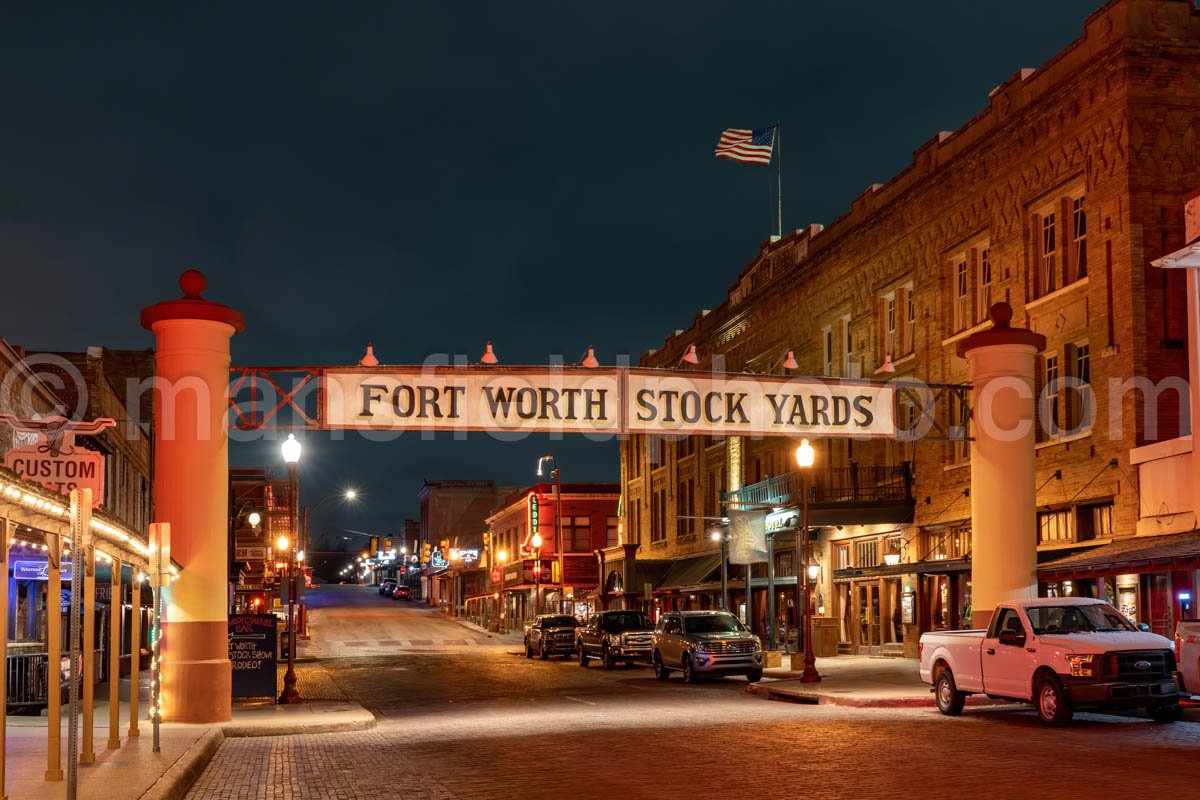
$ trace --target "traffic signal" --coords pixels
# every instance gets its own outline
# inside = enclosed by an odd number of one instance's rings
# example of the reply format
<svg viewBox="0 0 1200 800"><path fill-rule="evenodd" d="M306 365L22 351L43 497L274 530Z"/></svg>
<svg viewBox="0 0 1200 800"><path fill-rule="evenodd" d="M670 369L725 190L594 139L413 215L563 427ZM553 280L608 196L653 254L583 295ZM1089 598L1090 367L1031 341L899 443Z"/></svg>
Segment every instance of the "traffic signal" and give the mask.
<svg viewBox="0 0 1200 800"><path fill-rule="evenodd" d="M427 563L431 560L432 552L432 546L430 542L427 541L422 543L421 552L421 561Z"/></svg>
<svg viewBox="0 0 1200 800"><path fill-rule="evenodd" d="M377 557L379 550L379 537L373 535L370 539L369 552L371 557Z"/></svg>
<svg viewBox="0 0 1200 800"><path fill-rule="evenodd" d="M393 549L392 539L388 538L383 538L383 551L389 551Z"/></svg>

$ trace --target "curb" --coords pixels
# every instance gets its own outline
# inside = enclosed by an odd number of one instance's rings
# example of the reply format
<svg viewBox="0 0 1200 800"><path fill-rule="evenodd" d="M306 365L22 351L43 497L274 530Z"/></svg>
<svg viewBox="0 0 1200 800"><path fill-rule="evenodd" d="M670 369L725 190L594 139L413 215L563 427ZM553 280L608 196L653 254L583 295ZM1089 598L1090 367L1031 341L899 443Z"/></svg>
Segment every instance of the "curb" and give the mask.
<svg viewBox="0 0 1200 800"><path fill-rule="evenodd" d="M746 689L750 693L755 694L767 700L813 705L834 705L859 708L935 708L936 704L933 697L890 697L878 698L832 695L826 692L787 690L772 690L769 685L752 684ZM986 706L1003 704L1003 701L998 701L982 696L972 696L966 697L966 706Z"/></svg>
<svg viewBox="0 0 1200 800"><path fill-rule="evenodd" d="M140 800L182 800L216 753L225 737L221 728L214 728L204 734L186 750L172 766L166 770L150 788L140 796Z"/></svg>

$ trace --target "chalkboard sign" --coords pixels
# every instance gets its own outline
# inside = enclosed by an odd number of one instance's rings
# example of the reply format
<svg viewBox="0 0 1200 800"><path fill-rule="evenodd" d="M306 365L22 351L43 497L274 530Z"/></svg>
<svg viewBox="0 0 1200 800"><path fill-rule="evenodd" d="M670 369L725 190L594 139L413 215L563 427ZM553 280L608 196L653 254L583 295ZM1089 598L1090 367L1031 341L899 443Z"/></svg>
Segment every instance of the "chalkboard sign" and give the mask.
<svg viewBox="0 0 1200 800"><path fill-rule="evenodd" d="M229 656L232 663L232 698L248 698L275 697L277 685L277 671L275 655L277 650L277 617L273 614L252 614L248 615L230 615L229 620Z"/></svg>

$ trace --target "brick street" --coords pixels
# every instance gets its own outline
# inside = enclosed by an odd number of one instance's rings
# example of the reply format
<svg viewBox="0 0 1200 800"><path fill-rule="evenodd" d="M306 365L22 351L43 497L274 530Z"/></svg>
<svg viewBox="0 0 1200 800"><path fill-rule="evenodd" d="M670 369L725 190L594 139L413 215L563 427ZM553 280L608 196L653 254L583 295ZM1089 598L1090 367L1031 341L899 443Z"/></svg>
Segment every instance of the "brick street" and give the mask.
<svg viewBox="0 0 1200 800"><path fill-rule="evenodd" d="M881 797L917 791L926 798L974 797L983 787L995 797L1057 797L1102 775L1110 787L1153 785L1157 794L1185 796L1195 788L1195 752L1200 743L1200 725L1193 720L1160 727L1143 718L1080 714L1072 728L1044 729L1030 710L1016 707L968 711L959 719L942 718L934 709L860 709L767 702L747 693L741 678L689 686L677 680L656 682L648 668L582 669L573 661L527 661L513 645L497 646L494 639L469 651L450 644L445 652L415 652L398 645L393 656L326 658L320 665L347 695L370 708L380 721L378 729L362 732L228 740L190 793L190 798L390 798L693 797L698 793L725 798L824 797ZM328 631L344 626L346 618L373 619L383 640L474 638L469 631L435 612L378 598L371 589L331 589L314 619Z"/></svg>

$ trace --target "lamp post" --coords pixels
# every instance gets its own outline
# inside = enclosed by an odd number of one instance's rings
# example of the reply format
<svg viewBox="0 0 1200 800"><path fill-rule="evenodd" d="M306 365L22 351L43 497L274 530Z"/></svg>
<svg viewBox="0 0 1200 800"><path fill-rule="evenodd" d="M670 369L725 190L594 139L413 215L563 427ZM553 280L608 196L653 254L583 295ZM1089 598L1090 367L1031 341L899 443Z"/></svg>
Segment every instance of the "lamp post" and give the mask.
<svg viewBox="0 0 1200 800"><path fill-rule="evenodd" d="M534 608L535 616L540 613L542 604L540 591L541 563L540 553L543 540L539 533L534 533L531 539L532 548L533 547L535 562L533 570L535 581L535 593L534 597L535 609Z"/></svg>
<svg viewBox="0 0 1200 800"><path fill-rule="evenodd" d="M548 461L552 464L551 473L555 483L555 519L556 533L555 550L560 590L559 613L566 613L565 606L565 581L562 534L563 503L560 471L554 456L549 454L538 459L537 474L540 478L543 474L543 464Z"/></svg>
<svg viewBox="0 0 1200 800"><path fill-rule="evenodd" d="M501 571L501 577L499 593L499 612L498 633L502 634L506 631L504 629L505 615L505 600L503 592L504 584L504 564L507 559L507 554L504 549L500 549L497 553L496 557Z"/></svg>
<svg viewBox="0 0 1200 800"><path fill-rule="evenodd" d="M802 518L796 542L795 560L798 579L803 578L803 594L797 597L796 623L798 631L802 630L805 650L803 671L800 680L804 682L821 682L821 677L815 668L815 657L812 647L812 634L810 600L811 590L810 580L811 572L809 568L810 556L808 494L809 471L815 460L815 452L808 440L804 438L796 451L796 460L801 477L802 501Z"/></svg>
<svg viewBox="0 0 1200 800"><path fill-rule="evenodd" d="M295 569L295 553L288 550L290 544L294 549L295 543L295 534L299 529L298 476L298 464L302 445L295 439L294 434L290 434L282 446L282 454L288 469L290 485L293 539L289 544L287 536L280 536L277 544L279 551L287 554L288 606L288 664L284 680L284 687L279 699L280 704L292 704L300 701L300 696L296 688L296 676L294 668L296 638L294 621L296 588L294 579Z"/></svg>
<svg viewBox="0 0 1200 800"><path fill-rule="evenodd" d="M721 531L714 531L711 535L712 540L720 543L721 553L721 606L722 610L728 611L729 606L728 585L728 533Z"/></svg>

